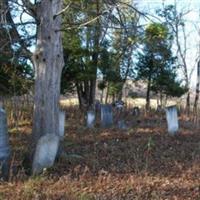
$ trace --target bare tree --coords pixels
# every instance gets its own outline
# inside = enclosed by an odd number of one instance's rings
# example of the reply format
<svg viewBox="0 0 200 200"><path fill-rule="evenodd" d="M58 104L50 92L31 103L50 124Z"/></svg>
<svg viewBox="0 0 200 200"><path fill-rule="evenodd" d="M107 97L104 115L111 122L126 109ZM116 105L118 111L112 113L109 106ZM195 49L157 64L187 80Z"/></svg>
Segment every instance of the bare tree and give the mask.
<svg viewBox="0 0 200 200"><path fill-rule="evenodd" d="M186 110L189 115L190 109L190 85L191 73L188 72L187 58L188 48L187 43L188 45L187 37L188 39L188 34L186 34L185 18L184 18L190 11L188 8L185 12L184 10L179 11L178 12L176 0L175 3L176 4L167 6L163 5L163 9L158 11L159 16L163 17L165 19L165 23L168 25L172 32L174 36L174 40L176 45L176 53L178 60L180 66L182 70L186 88L188 89L186 100Z"/></svg>
<svg viewBox="0 0 200 200"><path fill-rule="evenodd" d="M198 105L199 97L200 81L200 61L198 61L197 68L197 76L196 89L196 93L195 97L194 106L193 111L194 109L194 114L197 114Z"/></svg>

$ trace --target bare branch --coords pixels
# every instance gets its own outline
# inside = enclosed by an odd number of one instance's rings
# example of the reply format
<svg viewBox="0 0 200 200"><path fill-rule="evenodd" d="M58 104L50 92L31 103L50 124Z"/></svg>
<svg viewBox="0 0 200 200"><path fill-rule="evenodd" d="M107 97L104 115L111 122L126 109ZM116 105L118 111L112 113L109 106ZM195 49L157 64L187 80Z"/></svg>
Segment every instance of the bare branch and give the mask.
<svg viewBox="0 0 200 200"><path fill-rule="evenodd" d="M57 14L53 16L54 19L58 16L62 14L68 10L72 3L71 1L66 7L57 13Z"/></svg>
<svg viewBox="0 0 200 200"><path fill-rule="evenodd" d="M22 0L23 4L23 6L24 6L26 11L28 12L26 13L33 17L36 18L36 4L31 3L29 0Z"/></svg>

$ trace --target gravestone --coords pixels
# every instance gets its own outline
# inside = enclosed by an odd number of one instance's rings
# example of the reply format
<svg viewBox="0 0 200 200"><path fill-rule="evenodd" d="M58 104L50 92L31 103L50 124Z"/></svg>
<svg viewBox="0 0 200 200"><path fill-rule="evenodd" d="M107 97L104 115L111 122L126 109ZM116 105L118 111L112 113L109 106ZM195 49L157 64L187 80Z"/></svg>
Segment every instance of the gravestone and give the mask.
<svg viewBox="0 0 200 200"><path fill-rule="evenodd" d="M39 139L37 144L36 149L34 156L32 170L33 176L42 172L44 168L48 168L52 166L53 166L56 156L58 151L59 143L60 136L51 134L46 134Z"/></svg>
<svg viewBox="0 0 200 200"><path fill-rule="evenodd" d="M140 111L139 107L133 107L132 114L134 116L139 116L140 115Z"/></svg>
<svg viewBox="0 0 200 200"><path fill-rule="evenodd" d="M8 180L9 176L10 160L10 151L8 135L7 124L6 114L5 110L3 110L0 106L0 178L4 180Z"/></svg>
<svg viewBox="0 0 200 200"><path fill-rule="evenodd" d="M87 127L90 128L94 128L95 120L95 112L90 110L90 111L87 112Z"/></svg>
<svg viewBox="0 0 200 200"><path fill-rule="evenodd" d="M65 128L65 112L64 111L60 111L59 114L59 135L62 140L64 138Z"/></svg>
<svg viewBox="0 0 200 200"><path fill-rule="evenodd" d="M127 126L124 120L122 119L121 121L120 119L117 123L119 129L123 129L123 130L127 129Z"/></svg>
<svg viewBox="0 0 200 200"><path fill-rule="evenodd" d="M168 129L168 133L171 135L176 135L177 132L179 128L178 121L177 109L176 106L168 106L170 107L166 107L166 114Z"/></svg>
<svg viewBox="0 0 200 200"><path fill-rule="evenodd" d="M113 117L112 110L112 106L108 104L104 105L102 105L101 108L101 126L105 128L111 127L113 124Z"/></svg>

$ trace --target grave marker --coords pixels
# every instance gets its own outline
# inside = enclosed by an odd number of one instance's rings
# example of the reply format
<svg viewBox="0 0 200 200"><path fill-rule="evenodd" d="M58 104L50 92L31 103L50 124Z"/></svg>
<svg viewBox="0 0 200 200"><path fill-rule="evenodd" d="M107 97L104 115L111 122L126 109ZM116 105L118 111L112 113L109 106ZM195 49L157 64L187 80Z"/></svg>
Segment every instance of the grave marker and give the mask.
<svg viewBox="0 0 200 200"><path fill-rule="evenodd" d="M166 114L168 129L169 134L172 135L176 135L177 132L179 128L178 121L177 109L176 106L168 106L170 107L166 107Z"/></svg>
<svg viewBox="0 0 200 200"><path fill-rule="evenodd" d="M117 123L119 129L123 129L123 130L127 129L127 126L124 120L122 119L121 121L120 119Z"/></svg>
<svg viewBox="0 0 200 200"><path fill-rule="evenodd" d="M38 174L42 172L44 168L48 168L52 166L53 166L57 153L59 145L59 142L60 136L51 134L46 134L39 139L37 144L36 149L34 156L33 162L32 171L34 175Z"/></svg>
<svg viewBox="0 0 200 200"><path fill-rule="evenodd" d="M95 120L95 112L90 110L90 111L87 112L87 127L90 128L94 128Z"/></svg>
<svg viewBox="0 0 200 200"><path fill-rule="evenodd" d="M113 121L112 106L108 104L106 105L102 105L101 108L101 123L102 127L107 128L112 126L113 125Z"/></svg>
<svg viewBox="0 0 200 200"><path fill-rule="evenodd" d="M8 135L7 122L6 114L5 110L2 109L2 107L0 107L0 178L2 178L4 180L8 180L9 176L10 160L10 151Z"/></svg>

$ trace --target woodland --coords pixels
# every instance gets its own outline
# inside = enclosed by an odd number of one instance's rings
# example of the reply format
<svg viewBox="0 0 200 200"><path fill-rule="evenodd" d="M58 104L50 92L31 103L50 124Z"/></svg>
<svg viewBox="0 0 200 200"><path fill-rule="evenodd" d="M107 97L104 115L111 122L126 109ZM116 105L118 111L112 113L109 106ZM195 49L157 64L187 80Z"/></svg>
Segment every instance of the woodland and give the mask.
<svg viewBox="0 0 200 200"><path fill-rule="evenodd" d="M0 0L0 199L20 200L24 199L73 200L178 200L200 200L200 110L199 101L200 79L200 23L200 10L196 1L141 0ZM152 6L153 11L144 7L148 4ZM193 17L198 16L197 22Z"/></svg>

